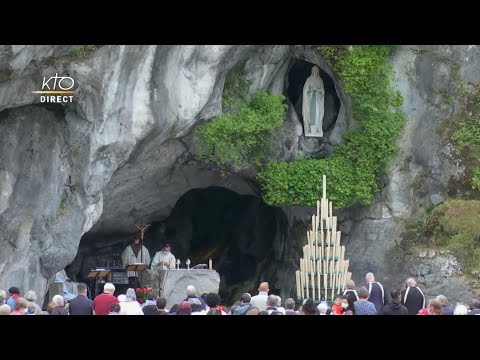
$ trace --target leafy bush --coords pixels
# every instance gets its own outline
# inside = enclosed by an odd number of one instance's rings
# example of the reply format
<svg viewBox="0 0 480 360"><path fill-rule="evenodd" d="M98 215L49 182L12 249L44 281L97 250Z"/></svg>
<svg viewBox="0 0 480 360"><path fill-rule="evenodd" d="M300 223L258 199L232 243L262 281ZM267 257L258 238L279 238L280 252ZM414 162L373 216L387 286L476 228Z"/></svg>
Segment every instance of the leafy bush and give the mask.
<svg viewBox="0 0 480 360"><path fill-rule="evenodd" d="M246 90L240 86L240 90L245 93L240 93L227 86L222 104L230 110L197 128L195 136L197 147L197 151L201 158L207 158L218 165L232 164L241 165L246 162L260 166L267 161L267 156L271 141L271 136L274 130L281 126L287 105L283 103L284 97L280 95L272 95L263 90L259 90L250 96L246 95Z"/></svg>
<svg viewBox="0 0 480 360"><path fill-rule="evenodd" d="M100 47L99 45L86 45L80 48L76 49L75 49L69 52L69 55L75 57L85 57Z"/></svg>
<svg viewBox="0 0 480 360"><path fill-rule="evenodd" d="M457 258L464 269L468 271L475 269L479 267L480 253L480 222L478 217L480 213L480 201L476 200L449 200L435 208L427 221L433 230L433 244L438 246L445 247L450 250Z"/></svg>
<svg viewBox="0 0 480 360"><path fill-rule="evenodd" d="M327 59L343 80L346 92L351 96L353 115L361 123L361 129L344 133L344 143L336 146L332 157L325 159L305 159L288 163L270 162L263 171L257 175L262 185L264 200L271 205L307 205L314 206L321 195L323 173L327 176L329 197L338 209L357 204L368 205L372 202L374 193L379 190L378 179L399 149L396 143L404 122L404 117L401 111L402 98L400 94L391 87L393 69L387 62L393 50L392 46L362 46L349 47L320 47L320 51L327 55Z"/></svg>
<svg viewBox="0 0 480 360"><path fill-rule="evenodd" d="M465 109L458 119L453 119L456 121L451 121L450 126L454 128L452 135L452 139L454 143L456 154L462 157L467 168L467 172L471 175L471 182L472 188L480 190L480 93L477 91L466 94L466 104Z"/></svg>

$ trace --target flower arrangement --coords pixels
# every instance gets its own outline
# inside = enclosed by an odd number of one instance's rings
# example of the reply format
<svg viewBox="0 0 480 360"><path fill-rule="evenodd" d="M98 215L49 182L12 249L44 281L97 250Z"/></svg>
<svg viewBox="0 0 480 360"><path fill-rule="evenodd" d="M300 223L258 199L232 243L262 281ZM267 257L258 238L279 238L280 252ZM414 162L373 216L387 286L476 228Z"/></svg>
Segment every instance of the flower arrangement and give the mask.
<svg viewBox="0 0 480 360"><path fill-rule="evenodd" d="M137 288L136 291L137 297L137 301L140 303L144 303L148 300L147 299L148 294L153 293L153 289L147 286L143 287L145 288Z"/></svg>

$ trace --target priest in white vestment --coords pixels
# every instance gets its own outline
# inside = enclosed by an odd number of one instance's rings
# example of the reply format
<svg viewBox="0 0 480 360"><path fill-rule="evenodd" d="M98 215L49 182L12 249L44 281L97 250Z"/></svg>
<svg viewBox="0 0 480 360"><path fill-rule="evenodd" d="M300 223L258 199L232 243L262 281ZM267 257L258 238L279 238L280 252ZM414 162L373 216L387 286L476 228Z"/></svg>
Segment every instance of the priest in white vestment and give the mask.
<svg viewBox="0 0 480 360"><path fill-rule="evenodd" d="M166 243L163 249L163 250L156 253L153 259L151 266L152 269L170 270L175 269L176 264L176 260L174 255L172 254L170 250L171 250L170 244Z"/></svg>
<svg viewBox="0 0 480 360"><path fill-rule="evenodd" d="M144 246L140 244L141 240L139 236L134 239L133 243L126 247L122 255L122 261L124 268L128 265L141 264L145 264L148 266L150 262L150 255L148 249ZM140 286L139 281L138 283L139 272L135 271L128 271L127 273L129 280L129 284L136 288Z"/></svg>

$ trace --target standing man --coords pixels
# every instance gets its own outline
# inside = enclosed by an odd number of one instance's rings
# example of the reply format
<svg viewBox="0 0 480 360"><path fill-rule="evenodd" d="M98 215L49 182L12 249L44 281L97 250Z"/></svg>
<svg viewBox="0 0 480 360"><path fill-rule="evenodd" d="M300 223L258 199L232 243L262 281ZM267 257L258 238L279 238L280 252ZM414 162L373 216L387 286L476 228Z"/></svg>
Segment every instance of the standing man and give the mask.
<svg viewBox="0 0 480 360"><path fill-rule="evenodd" d="M355 314L354 302L359 300L358 294L357 294L354 281L351 279L347 281L346 285L346 289L343 293L344 297L346 298L348 303L348 307L344 311L350 310Z"/></svg>
<svg viewBox="0 0 480 360"><path fill-rule="evenodd" d="M110 305L113 303L119 303L118 298L113 295L115 291L115 286L111 283L105 283L103 293L95 297L93 305L94 315L109 315L110 309Z"/></svg>
<svg viewBox="0 0 480 360"><path fill-rule="evenodd" d="M425 298L423 293L420 288L416 287L416 282L413 278L409 278L406 283L406 289L401 291L401 302L408 310L408 315L417 315L420 310L425 307Z"/></svg>
<svg viewBox="0 0 480 360"><path fill-rule="evenodd" d="M88 289L87 285L83 283L79 283L77 286L77 291L78 295L73 299L69 303L69 315L93 315L93 301L87 297Z"/></svg>
<svg viewBox="0 0 480 360"><path fill-rule="evenodd" d="M259 286L258 290L259 294L252 297L250 302L252 305L252 307L256 307L261 311L265 311L267 308L267 301L269 290L269 286L268 282L262 282Z"/></svg>
<svg viewBox="0 0 480 360"><path fill-rule="evenodd" d="M374 304L376 309L377 314L380 314L384 306L388 304L387 295L381 283L375 281L374 273L368 272L366 275L367 288L369 293L368 301ZM357 295L360 297L360 294Z"/></svg>
<svg viewBox="0 0 480 360"><path fill-rule="evenodd" d="M391 303L383 307L382 311L379 315L409 315L409 310L403 305L402 305L400 301L401 297L401 293L399 290L393 289L391 292Z"/></svg>
<svg viewBox="0 0 480 360"><path fill-rule="evenodd" d="M157 252L152 260L151 269L170 270L175 269L176 261L175 257L171 252L171 247L169 243L166 243L161 251Z"/></svg>
<svg viewBox="0 0 480 360"><path fill-rule="evenodd" d="M151 259L148 249L140 243L141 239L138 234L134 239L133 243L126 247L122 255L122 261L124 268L128 265L139 264L149 264ZM129 286L135 288L141 287L138 278L139 274L135 271L128 271L127 273L129 280Z"/></svg>

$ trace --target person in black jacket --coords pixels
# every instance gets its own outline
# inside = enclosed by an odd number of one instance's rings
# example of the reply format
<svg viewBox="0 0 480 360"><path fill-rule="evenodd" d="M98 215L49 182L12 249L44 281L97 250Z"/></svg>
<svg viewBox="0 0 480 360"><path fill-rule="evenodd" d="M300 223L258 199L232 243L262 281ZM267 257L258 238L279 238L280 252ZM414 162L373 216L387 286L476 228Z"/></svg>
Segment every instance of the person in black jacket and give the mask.
<svg viewBox="0 0 480 360"><path fill-rule="evenodd" d="M88 289L87 285L83 283L79 283L77 286L77 290L78 296L73 299L69 302L69 315L93 315L93 301L87 297Z"/></svg>
<svg viewBox="0 0 480 360"><path fill-rule="evenodd" d="M376 281L373 273L370 272L366 274L366 280L367 284L366 287L368 290L370 295L369 296L368 301L372 302L375 306L378 315L380 314L384 306L388 304L388 299L387 294L382 285L382 284Z"/></svg>
<svg viewBox="0 0 480 360"><path fill-rule="evenodd" d="M423 293L420 288L416 287L416 282L413 278L409 278L406 285L406 289L402 290L401 295L401 302L408 310L409 315L417 315L420 310L426 306L425 302L425 298Z"/></svg>
<svg viewBox="0 0 480 360"><path fill-rule="evenodd" d="M409 313L408 309L400 303L400 296L401 294L399 290L393 289L391 292L391 300L390 304L384 306L380 315L408 315Z"/></svg>

